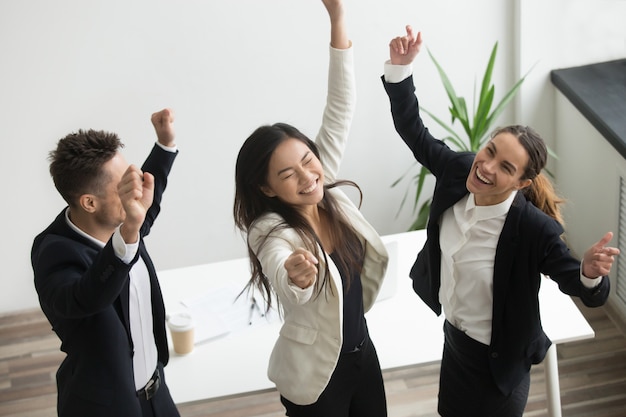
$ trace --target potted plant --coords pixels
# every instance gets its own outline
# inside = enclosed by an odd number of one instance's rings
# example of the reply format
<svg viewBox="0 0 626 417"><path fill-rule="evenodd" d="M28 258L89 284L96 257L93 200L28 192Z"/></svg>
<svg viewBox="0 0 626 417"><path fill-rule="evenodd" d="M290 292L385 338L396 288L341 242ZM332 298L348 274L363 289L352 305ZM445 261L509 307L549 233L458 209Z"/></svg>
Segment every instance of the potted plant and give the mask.
<svg viewBox="0 0 626 417"><path fill-rule="evenodd" d="M448 77L429 49L428 54L436 67L450 102L451 123L447 124L431 112L420 106L421 111L427 114L438 124L445 129L448 134L443 140L453 147L460 151L478 152L487 139L494 122L518 91L524 80L526 75L519 79L497 104L493 108L495 92L495 88L491 80L497 52L498 43L496 42L492 50L482 81L478 98L474 90L474 107L471 115L468 111L468 107L464 97L458 96ZM426 178L430 173L426 168L415 162L406 172L392 184L392 188L396 186L406 177L411 176L411 184L416 185L413 210L417 215L409 230L425 229L427 223L431 201L430 197L420 203L420 199ZM457 120L464 130L464 137L458 134L452 126ZM404 206L412 187L408 186L403 198L399 210ZM411 174L416 167L420 167L416 174Z"/></svg>

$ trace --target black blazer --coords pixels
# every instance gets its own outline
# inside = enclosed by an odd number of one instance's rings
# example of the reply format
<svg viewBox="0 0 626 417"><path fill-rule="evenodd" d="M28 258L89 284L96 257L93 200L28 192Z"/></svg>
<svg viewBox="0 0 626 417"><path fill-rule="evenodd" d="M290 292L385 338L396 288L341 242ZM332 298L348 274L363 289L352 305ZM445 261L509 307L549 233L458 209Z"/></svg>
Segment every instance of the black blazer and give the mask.
<svg viewBox="0 0 626 417"><path fill-rule="evenodd" d="M542 361L551 343L541 327L538 295L542 273L557 282L561 291L570 295L580 297L584 304L591 307L600 306L608 299L610 284L607 276L595 289L588 289L580 282L580 261L573 257L561 237L563 230L561 225L536 207L518 192L507 215L496 249L493 281L492 332L489 354L491 372L497 385L504 394L508 395L530 369L531 365ZM390 100L395 128L413 153L417 161L431 171L436 179L427 231L427 239L410 272L415 292L438 315L442 313L439 300L441 255L439 239L439 220L444 211L468 194L466 182L474 157L473 153L453 151L443 142L432 137L420 118L418 102L412 76L399 83L386 83L383 76L383 83Z"/></svg>
<svg viewBox="0 0 626 417"><path fill-rule="evenodd" d="M67 355L57 372L58 416L142 416L136 392L133 371L133 348L129 319L129 271L140 255L145 263L150 275L154 334L158 351L158 360L164 365L168 363L169 355L165 326L165 309L155 269L143 242L160 210L161 198L176 154L166 151L155 145L151 153L142 167L142 171L152 173L155 178L154 201L148 212L140 233L141 238L138 253L129 266L114 255L111 238L103 249L73 231L65 221L65 208L48 227L34 239L31 256L35 284L41 307L61 341L61 348Z"/></svg>

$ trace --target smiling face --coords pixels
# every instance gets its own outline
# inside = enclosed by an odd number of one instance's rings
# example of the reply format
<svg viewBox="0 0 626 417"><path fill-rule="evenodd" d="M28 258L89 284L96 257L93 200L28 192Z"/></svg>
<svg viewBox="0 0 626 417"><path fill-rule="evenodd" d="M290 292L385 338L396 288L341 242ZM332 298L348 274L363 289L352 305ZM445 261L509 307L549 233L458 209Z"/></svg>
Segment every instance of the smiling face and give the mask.
<svg viewBox="0 0 626 417"><path fill-rule="evenodd" d="M470 172L466 181L466 188L475 195L475 204L481 206L498 204L506 200L513 191L521 189L531 184L531 180L523 178L529 158L526 150L513 134L506 132L502 132L493 137L476 155Z"/></svg>
<svg viewBox="0 0 626 417"><path fill-rule="evenodd" d="M270 159L266 185L262 186L262 190L268 197L276 197L285 203L300 209L309 206L315 206L322 200L324 193L323 185L324 181L324 175L321 163L310 148L300 140L289 137L277 146Z"/></svg>

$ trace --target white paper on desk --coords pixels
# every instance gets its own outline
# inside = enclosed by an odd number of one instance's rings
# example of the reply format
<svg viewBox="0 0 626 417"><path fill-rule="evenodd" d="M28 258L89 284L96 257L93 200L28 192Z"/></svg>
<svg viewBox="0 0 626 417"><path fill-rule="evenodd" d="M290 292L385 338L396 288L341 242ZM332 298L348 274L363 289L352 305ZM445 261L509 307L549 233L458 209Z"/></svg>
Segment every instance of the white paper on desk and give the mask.
<svg viewBox="0 0 626 417"><path fill-rule="evenodd" d="M194 340L195 344L200 344L226 335L230 332L219 315L196 308L188 308L189 311L194 319L195 327Z"/></svg>
<svg viewBox="0 0 626 417"><path fill-rule="evenodd" d="M201 295L181 301L193 314L197 324L197 333L206 335L204 341L232 332L244 330L254 326L267 324L277 320L278 316L273 309L265 314L265 303L259 302L255 307L247 293L240 294L242 290L235 286L225 286L213 289ZM196 343L200 342L200 338L196 336Z"/></svg>

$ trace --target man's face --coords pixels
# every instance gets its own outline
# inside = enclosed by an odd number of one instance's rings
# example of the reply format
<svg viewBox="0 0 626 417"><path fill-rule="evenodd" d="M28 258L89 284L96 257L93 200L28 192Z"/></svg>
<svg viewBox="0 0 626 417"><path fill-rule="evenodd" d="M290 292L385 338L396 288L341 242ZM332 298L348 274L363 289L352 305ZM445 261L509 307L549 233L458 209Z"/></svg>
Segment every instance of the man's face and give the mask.
<svg viewBox="0 0 626 417"><path fill-rule="evenodd" d="M94 214L97 223L106 228L116 228L125 220L126 214L120 200L117 188L120 181L124 173L127 169L129 165L121 153L119 151L113 158L104 164L103 168L108 174L108 180L104 188L100 194L96 196L97 209Z"/></svg>

